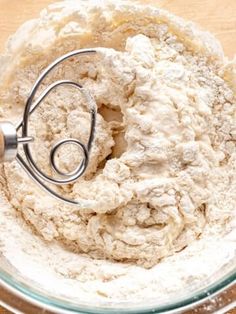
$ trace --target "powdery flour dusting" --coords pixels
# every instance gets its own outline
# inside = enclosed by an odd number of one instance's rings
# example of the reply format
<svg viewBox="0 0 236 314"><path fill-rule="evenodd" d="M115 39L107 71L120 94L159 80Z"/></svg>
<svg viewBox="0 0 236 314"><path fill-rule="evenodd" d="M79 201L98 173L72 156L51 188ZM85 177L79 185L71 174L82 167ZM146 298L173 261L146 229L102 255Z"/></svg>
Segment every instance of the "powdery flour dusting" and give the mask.
<svg viewBox="0 0 236 314"><path fill-rule="evenodd" d="M89 1L66 1L52 5L42 13L40 18L26 23L9 42L7 52L0 60L1 78L0 84L1 118L19 120L29 91L41 70L57 57L71 50L88 47L100 47L96 56L73 58L56 69L44 86L56 79L70 79L80 82L94 96L98 106L98 118L95 142L92 150L89 168L83 178L71 185L58 188L59 192L85 203L81 209L54 201L35 186L14 161L1 167L2 198L0 228L0 250L21 273L38 282L51 291L57 291L70 297L99 302L128 300L133 302L158 296L162 298L194 284L199 284L212 275L234 256L235 243L236 167L236 100L233 88L235 77L235 64L224 59L220 46L210 34L199 31L195 26L156 8L122 1L87 2ZM58 88L31 117L31 132L36 139L33 149L38 165L52 175L48 162L48 150L57 139L68 137L76 137L85 142L88 137L90 116L85 101L73 89ZM75 149L68 146L66 150L58 154L58 162L62 170L72 170L79 161Z"/></svg>

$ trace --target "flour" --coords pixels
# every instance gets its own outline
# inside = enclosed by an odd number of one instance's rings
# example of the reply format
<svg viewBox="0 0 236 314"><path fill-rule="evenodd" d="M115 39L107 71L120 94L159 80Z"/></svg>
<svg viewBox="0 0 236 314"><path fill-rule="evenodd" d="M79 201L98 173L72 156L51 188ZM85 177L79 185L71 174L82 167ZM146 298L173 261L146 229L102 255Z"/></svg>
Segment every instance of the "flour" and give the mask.
<svg viewBox="0 0 236 314"><path fill-rule="evenodd" d="M194 284L204 286L206 280L233 258L235 250L235 228L234 224L236 197L236 152L235 148L236 128L236 99L232 87L235 68L222 57L222 51L209 34L201 32L191 25L166 12L151 7L120 1L116 4L112 1L104 2L65 1L51 6L41 14L40 19L32 21L21 28L11 41L1 63L4 70L0 83L1 115L5 119L12 115L14 122L19 119L31 86L44 67L62 53L83 47L98 47L98 55L72 59L56 69L44 85L59 79L70 79L80 82L95 98L98 108L96 134L89 166L83 178L68 186L57 187L57 191L74 199L90 201L85 208L77 208L55 201L35 186L15 162L3 166L1 171L2 197L0 232L1 251L22 274L36 281L49 290L84 301L105 302L137 301L169 297L181 289L193 289ZM36 140L32 146L37 164L50 175L53 175L48 162L49 149L57 139L75 137L86 143L89 132L90 115L84 99L71 88L58 88L31 117L30 131ZM81 157L74 147L69 146L58 154L58 166L64 171L74 170ZM40 278L34 270L40 268Z"/></svg>

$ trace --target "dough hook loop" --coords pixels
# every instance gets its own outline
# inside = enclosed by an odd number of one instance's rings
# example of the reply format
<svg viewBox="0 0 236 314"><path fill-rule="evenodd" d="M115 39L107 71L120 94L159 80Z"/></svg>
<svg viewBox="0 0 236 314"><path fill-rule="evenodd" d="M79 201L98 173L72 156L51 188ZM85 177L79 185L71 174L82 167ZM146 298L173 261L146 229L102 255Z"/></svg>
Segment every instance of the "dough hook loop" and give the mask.
<svg viewBox="0 0 236 314"><path fill-rule="evenodd" d="M94 138L95 133L97 109L96 103L91 94L78 83L70 80L59 80L49 85L34 102L35 96L42 82L53 69L64 61L75 56L90 54L95 54L98 52L94 49L83 49L79 50L75 50L60 57L47 67L38 78L33 87L27 100L23 115L23 118L16 127L11 122L0 122L0 157L2 162L11 161L15 158L25 172L45 191L55 198L69 204L82 206L81 202L76 200L70 199L59 194L46 184L61 185L72 183L82 176L86 170L89 162L89 156ZM80 92L85 98L89 108L91 121L90 124L90 131L88 140L85 144L74 138L68 138L62 139L56 142L51 149L49 158L51 169L60 177L57 178L50 177L39 168L33 158L30 148L30 143L35 139L28 134L29 117L52 91L61 86L70 86ZM82 160L75 170L68 173L63 172L56 166L56 154L60 148L69 144L76 145L82 152L83 156ZM18 144L23 144L24 158L17 152ZM18 137L17 132L21 131L21 136Z"/></svg>

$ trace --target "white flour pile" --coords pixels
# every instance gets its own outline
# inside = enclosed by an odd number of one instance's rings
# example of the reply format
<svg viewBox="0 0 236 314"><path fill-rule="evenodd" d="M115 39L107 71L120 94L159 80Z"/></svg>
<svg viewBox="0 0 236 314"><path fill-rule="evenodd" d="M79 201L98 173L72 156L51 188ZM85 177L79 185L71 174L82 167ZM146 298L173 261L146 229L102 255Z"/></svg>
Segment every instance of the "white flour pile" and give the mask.
<svg viewBox="0 0 236 314"><path fill-rule="evenodd" d="M194 284L201 284L231 259L235 253L235 240L236 170L236 97L232 87L235 83L235 64L224 59L220 46L210 34L199 31L191 24L158 9L124 1L76 1L72 0L52 5L42 13L40 18L26 23L9 42L7 52L0 60L0 113L2 118L17 121L20 117L30 90L36 78L49 63L62 54L75 49L100 46L98 55L72 59L59 67L45 84L60 79L71 79L80 83L94 95L99 110L96 137L91 156L90 164L85 176L74 184L58 188L59 192L74 199L91 200L91 204L82 209L56 202L35 186L15 162L1 166L2 199L0 209L0 250L23 275L36 281L50 291L89 302L119 302L126 299L131 302L163 298ZM39 166L52 175L48 162L48 150L56 140L67 137L76 137L86 143L89 131L90 116L84 100L71 88L58 88L31 117L31 134L35 135L34 154ZM73 170L79 161L74 148L69 147L58 155L61 170Z"/></svg>

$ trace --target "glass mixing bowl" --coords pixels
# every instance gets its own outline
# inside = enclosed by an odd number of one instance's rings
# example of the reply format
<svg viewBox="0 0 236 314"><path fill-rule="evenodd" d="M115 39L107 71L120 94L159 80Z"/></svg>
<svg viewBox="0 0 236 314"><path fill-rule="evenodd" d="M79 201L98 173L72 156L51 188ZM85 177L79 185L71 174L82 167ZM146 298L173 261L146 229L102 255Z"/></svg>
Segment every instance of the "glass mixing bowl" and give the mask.
<svg viewBox="0 0 236 314"><path fill-rule="evenodd" d="M141 303L132 304L131 302L125 302L118 304L107 303L106 306L102 306L95 307L87 303L77 302L64 296L47 291L34 282L22 276L4 257L0 255L0 304L4 305L11 310L18 313L99 313L103 314L108 313L173 313L182 312L191 308L198 307L198 311L193 313L224 313L228 310L236 306L236 256L233 258L213 275L206 279L199 285L190 284L189 288L169 296L168 299L162 299L158 297L147 304ZM22 1L14 0L8 1L0 0L0 7L8 6L8 10L0 10L0 25L3 30L2 37L0 35L0 50L3 46L3 41L24 21L38 14L38 11L48 4L55 1L47 0L40 0L36 2L33 0L26 0ZM202 25L213 31L215 26L208 21L208 13L207 8L201 11L201 1L188 1L188 6L184 0L166 1L142 0L145 2L151 2L192 20L200 21ZM219 37L223 42L226 52L232 56L232 50L230 47L236 46L232 44L233 39L232 32L221 37L221 32ZM213 1L210 1L209 8L209 13L214 9ZM222 24L222 19L221 8L217 9ZM228 14L234 14L230 7ZM14 18L14 12L17 12L17 19ZM24 8L22 8L22 2L24 2ZM231 22L227 20L228 25ZM236 23L235 19L232 23Z"/></svg>
<svg viewBox="0 0 236 314"><path fill-rule="evenodd" d="M188 290L179 291L179 294L171 295L166 299L161 299L157 297L155 300L149 302L149 304L125 302L117 304L107 303L106 306L92 306L88 303L76 302L72 299L66 298L62 295L54 295L51 291L50 293L38 285L38 283L29 280L25 278L14 268L10 264L3 256L0 256L0 298L5 306L12 310L19 310L24 313L89 313L97 314L126 313L177 313L198 307L193 313L226 313L226 310L236 307L236 300L235 296L236 288L236 256L214 274L203 282L201 282L201 286L189 285Z"/></svg>

